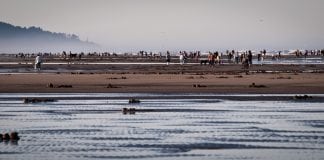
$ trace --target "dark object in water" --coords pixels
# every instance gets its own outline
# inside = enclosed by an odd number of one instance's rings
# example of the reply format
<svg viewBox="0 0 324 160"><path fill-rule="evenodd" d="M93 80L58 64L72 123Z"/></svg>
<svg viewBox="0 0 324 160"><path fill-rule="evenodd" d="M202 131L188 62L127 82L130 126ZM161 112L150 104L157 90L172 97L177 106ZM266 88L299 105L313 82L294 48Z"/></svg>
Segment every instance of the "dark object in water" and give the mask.
<svg viewBox="0 0 324 160"><path fill-rule="evenodd" d="M2 137L3 140L10 140L10 137L8 133L5 133Z"/></svg>
<svg viewBox="0 0 324 160"><path fill-rule="evenodd" d="M193 84L193 87L196 88L206 87L208 86L197 84Z"/></svg>
<svg viewBox="0 0 324 160"><path fill-rule="evenodd" d="M13 140L18 140L21 138L19 137L17 132L11 132L10 135L10 139Z"/></svg>
<svg viewBox="0 0 324 160"><path fill-rule="evenodd" d="M36 103L49 102L53 102L56 100L52 99L47 99L33 98L24 98L23 101L25 103Z"/></svg>
<svg viewBox="0 0 324 160"><path fill-rule="evenodd" d="M17 141L21 138L19 137L17 132L12 132L9 134L10 133L0 134L0 141L4 140L5 141L9 141L9 140L13 141Z"/></svg>
<svg viewBox="0 0 324 160"><path fill-rule="evenodd" d="M298 96L300 95L295 95L294 98L296 100L304 100L311 99L314 97L306 95L301 96L303 95Z"/></svg>
<svg viewBox="0 0 324 160"><path fill-rule="evenodd" d="M136 111L135 108L123 108L122 111L123 114L135 114Z"/></svg>
<svg viewBox="0 0 324 160"><path fill-rule="evenodd" d="M131 104L132 103L140 103L140 100L132 98L133 99L129 99L129 103Z"/></svg>
<svg viewBox="0 0 324 160"><path fill-rule="evenodd" d="M251 83L253 84L249 85L250 88L266 88L266 86L264 85L256 85L255 83Z"/></svg>

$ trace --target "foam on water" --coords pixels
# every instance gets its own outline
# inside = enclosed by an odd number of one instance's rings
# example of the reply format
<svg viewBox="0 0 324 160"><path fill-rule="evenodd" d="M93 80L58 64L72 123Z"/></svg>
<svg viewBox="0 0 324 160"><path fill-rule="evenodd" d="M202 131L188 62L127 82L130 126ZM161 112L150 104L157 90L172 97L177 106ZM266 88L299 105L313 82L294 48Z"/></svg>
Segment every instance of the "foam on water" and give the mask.
<svg viewBox="0 0 324 160"><path fill-rule="evenodd" d="M186 95L130 94L14 94L8 95L2 94L0 100L0 132L18 131L21 137L20 141L0 141L0 159L138 159L282 159L322 159L324 155L324 113L323 102L267 101L258 100L248 101L231 100L223 99L217 94L218 99L203 98L211 94L196 95L192 98L186 98ZM24 104L22 100L12 99L12 97L54 97L59 98L54 102L29 104ZM144 99L138 104L128 104L128 100L122 97L144 97L147 96L157 96L153 99ZM124 115L120 110L125 107L143 110L132 115ZM81 97L92 96L92 99L60 99L64 97ZM116 99L101 99L108 95ZM236 96L249 96L247 95L232 95Z"/></svg>

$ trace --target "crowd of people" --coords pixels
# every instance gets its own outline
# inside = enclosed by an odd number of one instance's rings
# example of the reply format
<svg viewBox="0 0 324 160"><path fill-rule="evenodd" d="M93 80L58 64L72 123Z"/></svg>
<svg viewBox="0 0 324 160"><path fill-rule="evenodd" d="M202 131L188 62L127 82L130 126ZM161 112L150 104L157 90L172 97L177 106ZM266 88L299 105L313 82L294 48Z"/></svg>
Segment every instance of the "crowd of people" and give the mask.
<svg viewBox="0 0 324 160"><path fill-rule="evenodd" d="M148 58L153 59L162 60L164 55L166 60L166 65L170 65L175 56L179 56L179 64L183 65L189 61L192 62L209 65L210 66L220 65L225 63L240 64L245 68L249 68L252 64L253 56L255 56L259 64L263 65L263 60L270 57L272 61L273 60L277 60L282 58L282 51L279 51L274 54L272 51L270 55L266 50L262 50L258 53L250 51L252 50L244 51L238 51L232 50L230 51L228 50L224 52L217 52L219 51L204 53L199 52L201 51L195 51L189 52L185 51L173 52L171 53L170 51L154 53L152 52L140 51L136 53L114 53L107 52L99 53L95 52L91 53L75 53L63 51L62 53L48 53L28 54L21 53L15 54L16 58L35 58L35 64L34 68L37 70L41 70L42 57L56 57L60 59L69 61L74 60L82 60L83 57L91 58L96 57L94 58L101 57L101 58L108 57L133 58ZM288 55L298 57L317 56L324 56L324 49L320 50L296 50Z"/></svg>

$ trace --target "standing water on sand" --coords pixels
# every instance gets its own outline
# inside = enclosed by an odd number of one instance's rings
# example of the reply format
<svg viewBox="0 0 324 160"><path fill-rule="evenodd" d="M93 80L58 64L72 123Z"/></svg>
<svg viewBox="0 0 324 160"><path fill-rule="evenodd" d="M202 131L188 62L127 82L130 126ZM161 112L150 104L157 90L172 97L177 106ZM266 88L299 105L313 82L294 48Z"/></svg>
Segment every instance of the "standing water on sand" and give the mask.
<svg viewBox="0 0 324 160"><path fill-rule="evenodd" d="M17 141L0 141L0 159L59 159L63 160L74 159L93 159L97 158L112 159L257 159L322 159L324 155L324 120L323 95L318 95L320 100L305 101L293 99L291 95L196 95L177 94L173 95L147 94L16 94L0 95L0 132L18 131L21 139ZM25 97L32 97L53 98L55 101L36 103L25 103L21 100ZM140 103L129 104L127 97L141 98ZM134 114L121 113L122 108L136 108Z"/></svg>

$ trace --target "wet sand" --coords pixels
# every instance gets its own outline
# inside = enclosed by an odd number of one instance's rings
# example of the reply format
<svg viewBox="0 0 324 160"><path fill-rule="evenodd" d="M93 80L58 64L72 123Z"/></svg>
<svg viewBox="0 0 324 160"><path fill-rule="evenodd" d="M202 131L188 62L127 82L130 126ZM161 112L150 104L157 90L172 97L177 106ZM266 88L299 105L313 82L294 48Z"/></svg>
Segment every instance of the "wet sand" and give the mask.
<svg viewBox="0 0 324 160"><path fill-rule="evenodd" d="M0 92L3 93L98 93L173 93L221 93L219 94L251 93L278 94L276 93L299 94L324 94L324 74L318 73L250 73L248 74L244 73L228 74L224 73L220 74L209 74L199 75L191 73L177 74L128 74L118 73L114 74L108 73L86 73L82 74L70 73L27 73L17 74L9 73L0 75Z"/></svg>

